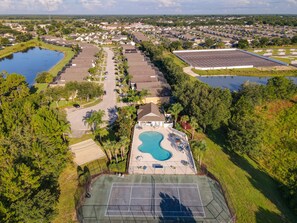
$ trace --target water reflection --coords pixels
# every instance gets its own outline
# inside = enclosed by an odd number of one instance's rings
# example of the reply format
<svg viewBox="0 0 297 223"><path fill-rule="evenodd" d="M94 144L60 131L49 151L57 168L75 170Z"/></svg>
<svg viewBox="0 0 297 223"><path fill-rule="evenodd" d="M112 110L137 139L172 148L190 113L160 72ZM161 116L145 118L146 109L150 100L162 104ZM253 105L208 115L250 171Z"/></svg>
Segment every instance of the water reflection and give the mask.
<svg viewBox="0 0 297 223"><path fill-rule="evenodd" d="M34 83L35 78L38 73L49 70L63 58L64 54L60 52L44 49L37 47L32 47L27 49L10 55L0 60L0 72L5 71L9 73L16 73L21 74L25 76L27 81L30 85Z"/></svg>
<svg viewBox="0 0 297 223"><path fill-rule="evenodd" d="M198 79L207 84L213 87L217 87L230 89L231 91L235 91L239 89L241 85L245 83L246 82L251 82L261 84L267 84L268 79L272 78L270 77L261 77L241 76L207 76L205 77L197 77ZM297 85L297 77L289 77L287 78L292 79Z"/></svg>

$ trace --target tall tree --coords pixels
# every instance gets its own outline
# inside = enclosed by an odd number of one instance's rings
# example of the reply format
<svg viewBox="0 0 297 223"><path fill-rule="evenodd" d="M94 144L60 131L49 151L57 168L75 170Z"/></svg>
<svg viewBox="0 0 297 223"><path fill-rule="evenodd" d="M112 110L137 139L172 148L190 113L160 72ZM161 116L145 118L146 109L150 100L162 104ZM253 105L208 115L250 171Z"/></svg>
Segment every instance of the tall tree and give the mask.
<svg viewBox="0 0 297 223"><path fill-rule="evenodd" d="M103 120L104 114L105 116L105 111L103 110L100 110L96 111L92 111L90 115L89 116L85 118L85 121L94 133L95 133L97 128L98 130L104 122Z"/></svg>
<svg viewBox="0 0 297 223"><path fill-rule="evenodd" d="M178 103L174 103L176 104L172 104L172 106L170 107L168 112L174 117L174 122L176 125L178 117L178 116L183 109L182 105Z"/></svg>
<svg viewBox="0 0 297 223"><path fill-rule="evenodd" d="M191 117L190 119L191 131L192 129L191 135L192 140L194 137L195 130L199 127L197 120L195 117Z"/></svg>
<svg viewBox="0 0 297 223"><path fill-rule="evenodd" d="M206 142L204 141L199 141L195 140L197 141L191 141L190 144L193 154L194 157L196 157L196 159L199 164L199 166L201 166L203 155L205 152L207 148L206 146Z"/></svg>

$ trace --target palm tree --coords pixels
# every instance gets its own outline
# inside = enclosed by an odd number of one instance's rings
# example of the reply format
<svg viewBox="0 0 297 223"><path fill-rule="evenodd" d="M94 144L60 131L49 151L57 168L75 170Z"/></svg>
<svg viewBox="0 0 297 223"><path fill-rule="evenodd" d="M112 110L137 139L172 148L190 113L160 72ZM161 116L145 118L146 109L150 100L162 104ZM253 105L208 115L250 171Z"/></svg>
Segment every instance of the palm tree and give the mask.
<svg viewBox="0 0 297 223"><path fill-rule="evenodd" d="M108 141L104 142L103 147L107 157L109 161L110 163L112 159L111 149L110 151L111 144L111 141L110 140L106 140Z"/></svg>
<svg viewBox="0 0 297 223"><path fill-rule="evenodd" d="M103 118L105 114L105 111L103 110L100 110L96 111L92 111L90 117L89 115L86 119L85 117L85 122L86 122L93 132L95 132L96 128L100 128L100 126L104 123Z"/></svg>
<svg viewBox="0 0 297 223"><path fill-rule="evenodd" d="M119 147L120 147L118 142L114 141L111 141L110 149L113 157L116 161L117 164L118 162L118 157Z"/></svg>
<svg viewBox="0 0 297 223"><path fill-rule="evenodd" d="M193 140L195 131L199 126L197 120L195 117L191 117L190 122L191 128L192 130L191 137Z"/></svg>
<svg viewBox="0 0 297 223"><path fill-rule="evenodd" d="M176 103L174 104L170 107L169 112L173 117L174 115L174 123L176 124L178 116L183 109L182 105L180 103Z"/></svg>
<svg viewBox="0 0 297 223"><path fill-rule="evenodd" d="M98 135L99 137L99 141L102 142L102 137L107 136L109 133L107 129L105 128L97 128L94 133L95 133L96 137Z"/></svg>
<svg viewBox="0 0 297 223"><path fill-rule="evenodd" d="M137 102L141 102L139 103L143 104L143 101L146 96L149 96L150 93L149 92L147 89L143 89L139 92L138 93L139 101Z"/></svg>
<svg viewBox="0 0 297 223"><path fill-rule="evenodd" d="M180 123L185 123L189 121L189 116L187 115L183 115L180 120L182 122Z"/></svg>
<svg viewBox="0 0 297 223"><path fill-rule="evenodd" d="M190 143L194 157L196 157L197 162L199 162L199 166L201 166L202 160L203 155L206 150L206 145L205 141L199 141L195 140L197 141L191 141Z"/></svg>
<svg viewBox="0 0 297 223"><path fill-rule="evenodd" d="M125 153L126 155L126 149L129 145L130 141L128 137L123 136L122 138L121 136L120 143L120 147L121 157L122 161L124 158Z"/></svg>

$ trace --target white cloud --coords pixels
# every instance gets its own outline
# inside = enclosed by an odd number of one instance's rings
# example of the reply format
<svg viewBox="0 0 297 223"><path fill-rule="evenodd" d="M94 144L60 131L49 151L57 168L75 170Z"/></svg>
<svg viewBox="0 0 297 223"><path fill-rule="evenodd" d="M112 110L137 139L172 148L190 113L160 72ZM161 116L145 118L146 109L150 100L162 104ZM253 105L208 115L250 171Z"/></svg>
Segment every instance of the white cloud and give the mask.
<svg viewBox="0 0 297 223"><path fill-rule="evenodd" d="M181 2L182 3L188 2L193 0L127 0L131 2L144 3L149 3L156 4L160 7L171 7L180 6Z"/></svg>
<svg viewBox="0 0 297 223"><path fill-rule="evenodd" d="M91 10L93 11L99 8L106 7L111 7L115 5L116 3L120 4L121 3L120 1L118 2L115 0L79 0L80 4L85 8L89 10Z"/></svg>
<svg viewBox="0 0 297 223"><path fill-rule="evenodd" d="M59 6L63 4L63 0L38 0L39 3L44 6L47 7L48 10L51 11L57 10L59 7Z"/></svg>
<svg viewBox="0 0 297 223"><path fill-rule="evenodd" d="M297 5L297 0L287 0L288 3L291 4Z"/></svg>
<svg viewBox="0 0 297 223"><path fill-rule="evenodd" d="M159 6L168 7L172 7L177 6L179 5L178 1L174 0L157 0L157 1L159 4Z"/></svg>
<svg viewBox="0 0 297 223"><path fill-rule="evenodd" d="M3 11L7 9L11 8L12 4L13 6L12 0L1 0L1 4L0 11Z"/></svg>

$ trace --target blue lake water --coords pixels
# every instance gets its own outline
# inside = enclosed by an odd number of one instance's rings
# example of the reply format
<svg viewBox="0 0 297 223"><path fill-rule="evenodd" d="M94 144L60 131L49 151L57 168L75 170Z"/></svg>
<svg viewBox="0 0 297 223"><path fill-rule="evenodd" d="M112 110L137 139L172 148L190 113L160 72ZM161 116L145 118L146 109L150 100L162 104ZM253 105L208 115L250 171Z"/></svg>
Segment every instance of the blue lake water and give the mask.
<svg viewBox="0 0 297 223"><path fill-rule="evenodd" d="M34 80L37 74L41 72L50 70L56 64L63 58L64 54L60 52L34 47L36 48L29 48L28 50L12 54L6 58L0 59L0 72L5 71L9 73L16 73L21 74L25 76L27 81L30 85L34 84Z"/></svg>
<svg viewBox="0 0 297 223"><path fill-rule="evenodd" d="M242 84L246 82L247 81L256 83L261 84L267 84L268 79L272 78L270 77L259 77L241 76L209 76L205 77L196 77L200 80L205 83L213 87L217 87L230 89L232 91L238 90ZM287 77L293 80L296 85L297 83L297 77Z"/></svg>

